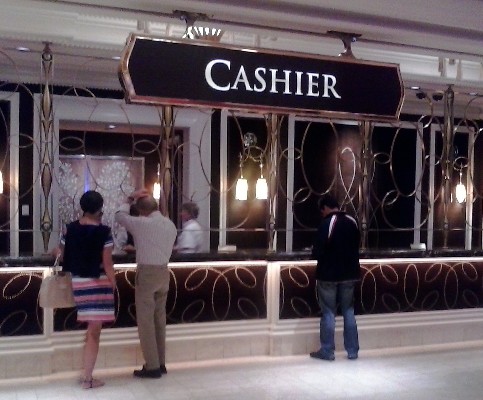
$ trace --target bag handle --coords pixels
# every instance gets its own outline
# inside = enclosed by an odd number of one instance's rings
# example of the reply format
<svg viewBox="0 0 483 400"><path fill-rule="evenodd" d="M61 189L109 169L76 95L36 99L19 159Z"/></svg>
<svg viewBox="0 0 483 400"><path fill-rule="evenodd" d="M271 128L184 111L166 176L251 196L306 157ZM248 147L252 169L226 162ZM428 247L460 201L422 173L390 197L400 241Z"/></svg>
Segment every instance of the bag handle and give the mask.
<svg viewBox="0 0 483 400"><path fill-rule="evenodd" d="M59 275L61 276L65 274L64 272L58 270L58 266L59 268L61 254L59 252L56 257L53 264L50 268L52 269L52 275Z"/></svg>

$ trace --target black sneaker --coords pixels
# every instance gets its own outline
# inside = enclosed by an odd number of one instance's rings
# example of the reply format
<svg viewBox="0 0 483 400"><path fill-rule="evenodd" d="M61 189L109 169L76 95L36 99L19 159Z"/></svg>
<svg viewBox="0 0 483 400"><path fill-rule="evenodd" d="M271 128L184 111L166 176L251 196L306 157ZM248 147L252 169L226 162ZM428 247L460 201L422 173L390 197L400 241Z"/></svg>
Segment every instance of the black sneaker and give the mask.
<svg viewBox="0 0 483 400"><path fill-rule="evenodd" d="M143 378L161 378L162 373L160 368L151 370L146 369L144 365L143 368L139 370L134 370L133 375L134 377Z"/></svg>
<svg viewBox="0 0 483 400"><path fill-rule="evenodd" d="M325 354L319 351L315 351L317 352L312 352L310 353L310 357L320 359L322 360L333 361L335 360L335 356L332 354Z"/></svg>
<svg viewBox="0 0 483 400"><path fill-rule="evenodd" d="M165 365L164 364L160 366L160 370L161 374L167 374L167 370Z"/></svg>
<svg viewBox="0 0 483 400"><path fill-rule="evenodd" d="M356 360L358 358L358 354L349 354L348 357L349 360Z"/></svg>

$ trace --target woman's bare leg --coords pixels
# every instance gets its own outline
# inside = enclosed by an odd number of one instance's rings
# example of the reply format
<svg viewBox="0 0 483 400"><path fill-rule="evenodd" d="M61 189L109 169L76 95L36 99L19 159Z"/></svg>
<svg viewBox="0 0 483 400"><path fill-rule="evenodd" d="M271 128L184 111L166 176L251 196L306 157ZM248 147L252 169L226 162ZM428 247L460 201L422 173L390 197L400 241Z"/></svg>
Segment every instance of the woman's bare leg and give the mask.
<svg viewBox="0 0 483 400"><path fill-rule="evenodd" d="M97 380L93 380L92 374L96 361L99 349L100 335L102 327L102 322L94 321L88 323L86 335L86 339L84 349L84 377L83 388L90 388L102 386L104 383Z"/></svg>

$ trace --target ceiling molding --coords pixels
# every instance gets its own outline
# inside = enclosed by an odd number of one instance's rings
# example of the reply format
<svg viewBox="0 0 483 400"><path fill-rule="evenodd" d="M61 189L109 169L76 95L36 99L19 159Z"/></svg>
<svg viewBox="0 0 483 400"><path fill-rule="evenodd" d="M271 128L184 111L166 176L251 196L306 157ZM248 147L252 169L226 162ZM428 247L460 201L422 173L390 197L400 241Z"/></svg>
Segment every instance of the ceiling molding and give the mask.
<svg viewBox="0 0 483 400"><path fill-rule="evenodd" d="M344 48L341 40L326 34L329 29L362 33L362 37L352 45L352 51L358 59L399 64L405 87L415 84L438 90L453 84L459 92L483 91L483 26L480 19L483 14L483 2L472 0L426 0L424 10L411 8L397 1L377 0L359 0L355 2L342 2L338 0L280 0L273 2L222 0L145 0L141 2L134 0L57 1L53 0L3 0L0 18L0 80L28 83L41 83L40 56L45 42L49 42L54 56L54 71L52 83L59 85L121 90L117 75L118 62L112 58L120 55L130 32L147 33L160 36L182 37L186 26L172 10L183 9L208 15L207 25L217 25L225 30L221 42L226 44L337 57ZM30 53L20 53L14 50L19 44L33 49ZM454 10L450 18L441 18L448 15L448 10Z"/></svg>

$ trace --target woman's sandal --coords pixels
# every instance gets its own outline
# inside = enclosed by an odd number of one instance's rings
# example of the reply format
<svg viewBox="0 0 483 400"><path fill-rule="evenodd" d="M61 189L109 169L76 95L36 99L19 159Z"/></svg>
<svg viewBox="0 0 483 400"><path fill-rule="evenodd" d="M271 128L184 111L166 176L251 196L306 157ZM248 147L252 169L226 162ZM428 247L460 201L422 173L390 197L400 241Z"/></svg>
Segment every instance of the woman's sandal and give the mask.
<svg viewBox="0 0 483 400"><path fill-rule="evenodd" d="M105 382L101 381L102 380L91 378L93 379L88 380L84 379L81 384L82 388L85 389L91 389L101 387L105 385Z"/></svg>

